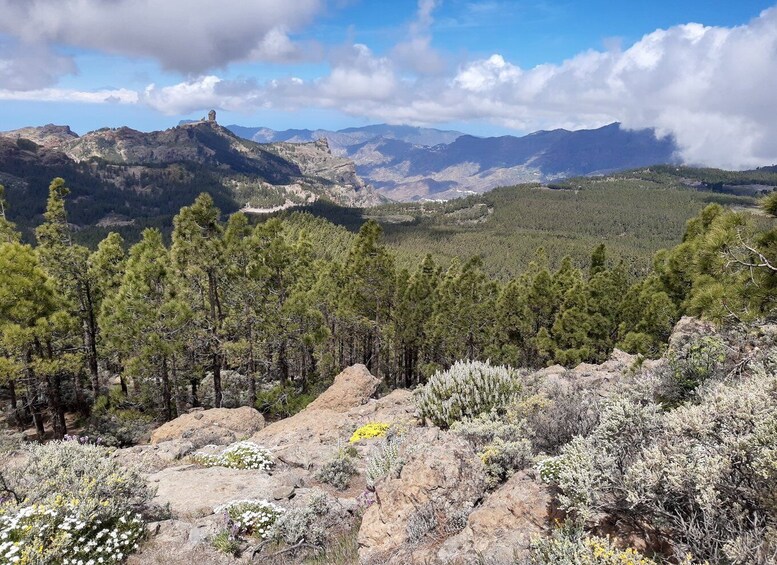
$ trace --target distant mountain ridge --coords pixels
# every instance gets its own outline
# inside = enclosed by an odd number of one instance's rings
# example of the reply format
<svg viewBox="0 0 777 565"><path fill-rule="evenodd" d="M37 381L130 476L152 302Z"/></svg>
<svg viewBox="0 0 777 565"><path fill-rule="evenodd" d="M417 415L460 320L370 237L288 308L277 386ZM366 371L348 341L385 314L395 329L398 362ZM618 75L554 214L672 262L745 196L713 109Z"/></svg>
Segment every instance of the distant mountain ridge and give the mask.
<svg viewBox="0 0 777 565"><path fill-rule="evenodd" d="M560 178L593 174L660 164L678 164L676 143L672 137L657 138L654 129L626 130L618 122L597 129L572 131L561 129L537 132L524 136L476 137L459 132L383 124L336 131L318 130L289 130L277 132L268 128L248 128L240 126L227 126L237 135L259 141L274 141L303 142L322 137L327 139L333 151L354 160L358 174L388 197L396 200L449 199L473 193L482 193L498 186L527 182L547 182Z"/></svg>

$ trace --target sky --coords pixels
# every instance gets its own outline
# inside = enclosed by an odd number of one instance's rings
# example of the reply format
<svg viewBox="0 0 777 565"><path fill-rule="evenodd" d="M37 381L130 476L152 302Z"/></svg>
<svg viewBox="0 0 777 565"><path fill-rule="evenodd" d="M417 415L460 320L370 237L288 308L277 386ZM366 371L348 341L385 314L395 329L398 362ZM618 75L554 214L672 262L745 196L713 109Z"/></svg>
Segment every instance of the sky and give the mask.
<svg viewBox="0 0 777 565"><path fill-rule="evenodd" d="M182 119L200 119L213 107L220 123L285 128L335 129L377 123L422 125L482 135L521 135L542 129L599 127L617 121L627 128L655 128L657 136L674 135L682 157L687 163L740 169L777 163L777 5L775 1L735 0L569 1L517 0L0 0L0 131L47 123L68 124L79 134L102 127L128 126L145 131L170 127Z"/></svg>

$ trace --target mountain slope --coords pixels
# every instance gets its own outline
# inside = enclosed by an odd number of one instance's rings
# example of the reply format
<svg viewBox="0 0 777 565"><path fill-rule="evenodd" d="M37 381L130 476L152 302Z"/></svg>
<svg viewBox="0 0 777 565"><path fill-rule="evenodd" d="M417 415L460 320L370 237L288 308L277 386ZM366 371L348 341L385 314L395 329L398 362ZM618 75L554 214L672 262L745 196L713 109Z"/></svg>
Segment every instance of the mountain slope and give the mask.
<svg viewBox="0 0 777 565"><path fill-rule="evenodd" d="M200 191L209 191L226 213L245 207L253 210L307 203L323 198L344 206L372 206L384 200L359 178L351 161L331 154L326 143L288 144L259 144L239 138L215 122L202 121L183 125L166 130L146 133L127 128L101 129L78 137L65 126L47 126L14 131L0 135L0 183L7 185L12 219L25 226L34 224L45 205L48 183L56 175L65 178L79 206L72 206L71 220L78 225L122 225L140 218L157 218L164 223L183 205L188 205Z"/></svg>
<svg viewBox="0 0 777 565"><path fill-rule="evenodd" d="M406 126L372 126L336 132L301 130L274 132L265 128L229 127L239 135L268 138L285 137L290 141L304 140L314 135L326 137L335 150L343 152L357 164L357 173L387 196L396 200L447 199L487 191L498 186L535 181L547 181L565 177L608 172L644 166L677 162L675 142L672 138L657 139L653 130L625 130L616 123L598 129L574 131L558 130L537 132L523 137L507 136L481 138L463 134L447 141L422 134L423 130Z"/></svg>
<svg viewBox="0 0 777 565"><path fill-rule="evenodd" d="M245 127L237 125L228 125L228 129L240 137L262 143L284 141L297 143L315 141L321 138L327 139L333 152L344 155L349 153L348 148L376 139L396 139L410 144L430 146L451 143L464 134L457 131L399 125L376 124L367 126L347 128L335 131L327 130L293 129L278 131L262 127Z"/></svg>

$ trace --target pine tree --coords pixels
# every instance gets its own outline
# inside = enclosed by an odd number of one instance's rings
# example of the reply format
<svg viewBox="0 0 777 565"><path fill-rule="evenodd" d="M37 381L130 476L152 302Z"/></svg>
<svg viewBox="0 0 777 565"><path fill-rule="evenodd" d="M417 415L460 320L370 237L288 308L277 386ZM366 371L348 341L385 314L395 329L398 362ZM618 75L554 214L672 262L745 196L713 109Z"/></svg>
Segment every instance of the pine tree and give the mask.
<svg viewBox="0 0 777 565"><path fill-rule="evenodd" d="M431 362L429 331L429 324L434 311L437 290L440 280L440 272L431 255L427 255L411 277L406 272L398 277L397 281L394 317L394 333L398 341L397 349L399 356L398 363L404 386L409 387L421 380L422 366Z"/></svg>
<svg viewBox="0 0 777 565"><path fill-rule="evenodd" d="M145 385L146 402L155 404L161 388L161 414L167 421L173 417L173 388L176 383L175 360L181 353L185 345L192 313L188 305L190 299L179 286L175 276L169 253L164 246L161 233L155 229L145 229L141 241L131 248L125 271L118 291L104 301L100 323L109 347L121 355L124 362L126 373L133 378L138 389Z"/></svg>
<svg viewBox="0 0 777 565"><path fill-rule="evenodd" d="M61 310L48 277L40 266L36 255L30 246L13 242L0 244L0 349L3 354L2 371L11 392L12 407L20 421L25 420L17 398L17 383L21 383L25 400L25 409L31 415L36 427L39 439L43 439L45 433L42 412L47 403L56 438L61 438L67 431L64 418L65 408L62 399L62 376L78 358L66 353L68 347L58 347L63 327L67 331L70 321L67 313Z"/></svg>
<svg viewBox="0 0 777 565"><path fill-rule="evenodd" d="M92 391L95 397L102 393L99 377L97 308L94 297L95 282L89 275L89 252L87 248L73 244L71 230L66 213L66 199L70 191L65 185L64 179L57 177L51 182L44 221L36 230L36 236L38 243L36 250L42 266L53 280L56 289L63 298L72 314L80 321L81 327L82 345L91 382Z"/></svg>
<svg viewBox="0 0 777 565"><path fill-rule="evenodd" d="M376 222L369 220L362 226L348 256L346 266L346 276L347 284L344 297L348 302L356 321L362 342L361 349L361 359L374 374L385 377L385 372L381 364L381 357L384 338L383 327L391 322L395 280L394 259L382 242L382 229Z"/></svg>
<svg viewBox="0 0 777 565"><path fill-rule="evenodd" d="M222 305L222 285L224 278L223 228L220 222L220 211L215 207L212 197L206 193L201 193L191 206L182 208L174 220L171 254L178 275L188 288L188 292L194 299L193 310L195 322L202 336L202 343L199 343L205 356L210 359L209 367L213 377L215 407L221 407L222 399L221 373L223 361L223 353L221 349L222 327L224 316Z"/></svg>

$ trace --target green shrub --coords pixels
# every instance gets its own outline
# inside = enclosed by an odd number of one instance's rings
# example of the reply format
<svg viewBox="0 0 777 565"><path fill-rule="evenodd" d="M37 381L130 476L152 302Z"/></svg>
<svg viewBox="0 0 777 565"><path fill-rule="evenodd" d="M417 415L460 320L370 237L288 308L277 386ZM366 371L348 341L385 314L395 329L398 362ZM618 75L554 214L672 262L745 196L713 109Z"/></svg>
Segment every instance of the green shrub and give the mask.
<svg viewBox="0 0 777 565"><path fill-rule="evenodd" d="M216 455L199 452L194 454L195 461L205 466L217 466L238 469L251 469L263 471L269 471L272 467L273 463L271 453L266 449L250 441L241 441L231 445L219 454Z"/></svg>
<svg viewBox="0 0 777 565"><path fill-rule="evenodd" d="M241 545L239 540L232 536L231 532L227 530L223 530L216 534L211 541L213 548L224 554L236 556L240 550Z"/></svg>
<svg viewBox="0 0 777 565"><path fill-rule="evenodd" d="M519 372L508 367L500 366L492 366L489 362L467 361L458 361L447 371L435 373L426 385L417 390L415 397L416 405L421 416L430 420L436 425L447 428L457 421L470 417L474 417L492 410L501 411L516 398L521 388Z"/></svg>
<svg viewBox="0 0 777 565"><path fill-rule="evenodd" d="M265 417L271 420L277 420L289 417L303 410L308 404L314 400L316 395L311 393L303 393L291 386L285 386L277 385L269 389L262 391L257 394L257 399L255 406Z"/></svg>
<svg viewBox="0 0 777 565"><path fill-rule="evenodd" d="M667 356L668 360L668 368L662 372L662 383L660 394L662 402L668 406L673 407L690 399L699 387L713 377L724 373L723 366L726 356L726 347L722 339L716 336L706 336L692 341L684 346L679 351L671 350Z"/></svg>
<svg viewBox="0 0 777 565"><path fill-rule="evenodd" d="M95 403L85 432L92 437L99 437L104 445L119 447L128 447L142 442L151 432L155 425L154 417L137 409L137 407L120 399L116 402L105 397L99 397Z"/></svg>

